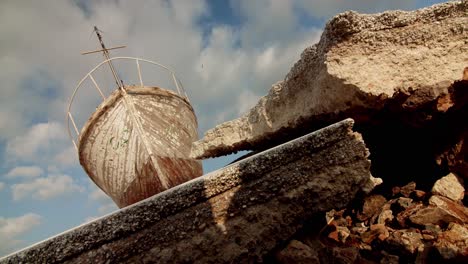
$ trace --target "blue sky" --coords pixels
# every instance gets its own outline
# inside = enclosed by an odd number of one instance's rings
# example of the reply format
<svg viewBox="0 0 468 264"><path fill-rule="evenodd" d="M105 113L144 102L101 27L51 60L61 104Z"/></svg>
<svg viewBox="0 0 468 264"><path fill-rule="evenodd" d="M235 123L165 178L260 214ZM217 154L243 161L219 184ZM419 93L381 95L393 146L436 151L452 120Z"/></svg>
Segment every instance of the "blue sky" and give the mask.
<svg viewBox="0 0 468 264"><path fill-rule="evenodd" d="M325 22L336 13L351 9L367 13L380 12L389 9L410 10L431 5L440 1L410 0L306 0L288 1L284 0L179 1L163 0L157 1L75 0L13 1L0 1L0 79L2 83L0 91L0 256L4 255L118 209L89 179L80 167L65 128L65 107L73 88L88 71L103 59L98 55L80 56L81 51L98 49L98 44L91 30L94 25L99 25L108 46L128 45L128 48L113 52L113 56L133 56L158 61L175 69L190 97L198 117L200 135L217 124L238 117L256 103L269 89L272 84L282 79L304 49L318 41ZM84 122L95 107L96 93L83 93L75 109L77 118ZM204 171L208 172L221 167L239 156L237 155L204 161ZM101 81L112 90L110 76L103 76ZM124 73L127 66L121 65Z"/></svg>

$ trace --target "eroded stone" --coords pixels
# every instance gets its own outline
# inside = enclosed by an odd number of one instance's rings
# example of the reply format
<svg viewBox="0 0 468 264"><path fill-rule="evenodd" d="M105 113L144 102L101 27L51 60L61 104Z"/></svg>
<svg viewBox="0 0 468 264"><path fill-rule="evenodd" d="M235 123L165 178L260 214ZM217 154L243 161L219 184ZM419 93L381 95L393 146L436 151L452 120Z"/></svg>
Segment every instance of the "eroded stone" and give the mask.
<svg viewBox="0 0 468 264"><path fill-rule="evenodd" d="M451 173L446 176L436 181L432 189L432 193L446 197L455 201L460 201L463 199L465 190L463 186L463 180L452 173Z"/></svg>

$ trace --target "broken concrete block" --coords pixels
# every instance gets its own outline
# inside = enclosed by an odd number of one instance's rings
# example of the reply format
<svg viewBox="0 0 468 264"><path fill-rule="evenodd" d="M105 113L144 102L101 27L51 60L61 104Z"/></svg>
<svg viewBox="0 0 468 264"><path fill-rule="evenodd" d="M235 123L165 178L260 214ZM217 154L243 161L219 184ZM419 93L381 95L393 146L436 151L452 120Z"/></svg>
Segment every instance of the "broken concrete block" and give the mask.
<svg viewBox="0 0 468 264"><path fill-rule="evenodd" d="M359 134L352 131L353 120L348 119L341 122L261 153L252 156L224 168L170 189L110 215L81 226L2 259L0 263L47 263L64 262L73 263L104 262L117 263L153 262L164 263L218 262L238 263L257 262L274 249L280 241L286 241L310 218L317 212L325 212L335 208L344 208L355 196L357 192L371 181L369 154Z"/></svg>
<svg viewBox="0 0 468 264"><path fill-rule="evenodd" d="M401 116L401 122L411 126L416 126L431 119L436 112L448 113L454 106L454 92L449 90L452 83L460 79L466 64L468 49L466 42L468 35L466 13L468 9L468 1L454 1L410 12L394 11L371 15L346 12L338 15L328 22L318 44L304 50L299 61L294 65L283 81L273 85L269 93L264 97L245 115L235 120L226 122L206 132L203 138L193 144L191 157L202 158L218 156L245 149L261 149L276 143L284 138L296 136L307 130L335 122L345 117L352 117L359 123L381 122L375 115L385 108L386 112L401 113L407 111L412 113ZM446 99L445 106L435 107L442 98Z"/></svg>

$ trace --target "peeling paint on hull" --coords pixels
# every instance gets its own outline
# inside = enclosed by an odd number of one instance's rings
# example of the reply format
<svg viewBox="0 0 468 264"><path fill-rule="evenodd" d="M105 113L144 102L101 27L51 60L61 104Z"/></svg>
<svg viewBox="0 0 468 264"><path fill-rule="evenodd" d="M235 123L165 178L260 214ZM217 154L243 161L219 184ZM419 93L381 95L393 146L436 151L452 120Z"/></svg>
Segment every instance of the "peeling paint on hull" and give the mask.
<svg viewBox="0 0 468 264"><path fill-rule="evenodd" d="M198 139L197 120L191 105L183 98L170 91L155 87L125 86L125 92L117 90L102 103L81 130L78 147L80 163L93 181L121 208L139 201L177 185L197 177L203 174L201 162L189 158L191 144Z"/></svg>

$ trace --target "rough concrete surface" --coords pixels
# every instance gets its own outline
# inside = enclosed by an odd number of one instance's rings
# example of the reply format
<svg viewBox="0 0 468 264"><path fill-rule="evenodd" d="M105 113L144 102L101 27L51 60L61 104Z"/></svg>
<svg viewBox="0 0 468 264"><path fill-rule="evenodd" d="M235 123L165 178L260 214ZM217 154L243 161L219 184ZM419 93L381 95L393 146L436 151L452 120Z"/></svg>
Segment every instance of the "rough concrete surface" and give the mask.
<svg viewBox="0 0 468 264"><path fill-rule="evenodd" d="M468 62L468 0L450 2L410 12L400 11L392 11L371 15L346 12L338 15L328 22L319 42L304 50L299 61L294 65L283 81L273 85L269 93L258 102L256 106L245 115L235 120L226 122L206 132L203 138L193 144L191 157L204 158L223 155L243 149L260 149L281 140L284 136L292 137L297 136L293 131L299 131L305 127L312 128L335 122L345 117L353 117L357 123L373 118L370 112L380 111L384 109L392 111L417 109L439 99L441 104L437 111L446 111L452 105L442 103L444 96L450 94L449 87L456 80L462 79L464 69Z"/></svg>
<svg viewBox="0 0 468 264"><path fill-rule="evenodd" d="M200 263L242 263L259 261L280 243L290 237L315 213L346 206L361 188L368 188L372 181L369 169L368 151L359 134L352 131L353 121L348 119L253 156L142 201L108 216L72 230L1 259L0 263L27 263L31 262L48 263L64 262L71 263L113 263L117 262L138 263L156 262L165 263L195 262Z"/></svg>

